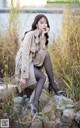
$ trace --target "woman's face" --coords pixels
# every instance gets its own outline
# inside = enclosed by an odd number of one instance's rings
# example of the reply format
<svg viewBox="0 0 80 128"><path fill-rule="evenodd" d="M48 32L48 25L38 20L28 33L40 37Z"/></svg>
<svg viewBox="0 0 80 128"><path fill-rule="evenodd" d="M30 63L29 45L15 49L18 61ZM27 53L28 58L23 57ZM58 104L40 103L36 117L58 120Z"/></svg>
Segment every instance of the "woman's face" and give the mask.
<svg viewBox="0 0 80 128"><path fill-rule="evenodd" d="M47 22L45 18L43 17L38 21L37 26L37 27L40 31L41 32L46 31L47 26Z"/></svg>

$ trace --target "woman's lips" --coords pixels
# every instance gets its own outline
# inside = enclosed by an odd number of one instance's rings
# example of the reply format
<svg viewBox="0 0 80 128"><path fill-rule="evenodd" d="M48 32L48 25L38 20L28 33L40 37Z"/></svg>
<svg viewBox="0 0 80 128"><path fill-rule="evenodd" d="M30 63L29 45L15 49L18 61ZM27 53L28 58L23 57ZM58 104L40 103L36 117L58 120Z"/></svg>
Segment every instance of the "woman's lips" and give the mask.
<svg viewBox="0 0 80 128"><path fill-rule="evenodd" d="M46 30L46 28L43 28L43 30Z"/></svg>

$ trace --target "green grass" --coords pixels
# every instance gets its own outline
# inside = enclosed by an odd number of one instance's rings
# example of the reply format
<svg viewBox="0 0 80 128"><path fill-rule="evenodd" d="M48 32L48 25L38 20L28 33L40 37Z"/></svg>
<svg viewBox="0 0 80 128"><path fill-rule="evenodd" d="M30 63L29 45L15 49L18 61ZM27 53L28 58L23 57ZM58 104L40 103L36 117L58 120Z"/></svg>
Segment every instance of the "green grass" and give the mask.
<svg viewBox="0 0 80 128"><path fill-rule="evenodd" d="M54 2L47 1L47 4L80 4L80 2L75 2L77 1L71 2L73 1L69 2L71 1L52 1Z"/></svg>

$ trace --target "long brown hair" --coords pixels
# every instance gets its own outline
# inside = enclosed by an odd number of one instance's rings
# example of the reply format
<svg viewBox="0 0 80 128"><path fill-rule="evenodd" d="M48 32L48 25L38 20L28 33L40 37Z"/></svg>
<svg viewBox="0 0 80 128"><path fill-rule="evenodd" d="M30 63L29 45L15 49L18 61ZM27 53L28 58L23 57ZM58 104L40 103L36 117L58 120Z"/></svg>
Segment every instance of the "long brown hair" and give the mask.
<svg viewBox="0 0 80 128"><path fill-rule="evenodd" d="M44 17L45 18L47 23L47 27L50 28L50 26L48 20L46 16L42 14L38 14L35 18L32 24L32 27L30 31L35 30L36 28L37 30L37 26L36 26L39 20ZM45 45L47 46L48 44L48 40L49 36L47 32L45 35L46 39L46 41ZM28 30L26 33L25 31L24 37L25 36L27 32L30 32ZM24 39L24 38L23 37L23 39Z"/></svg>

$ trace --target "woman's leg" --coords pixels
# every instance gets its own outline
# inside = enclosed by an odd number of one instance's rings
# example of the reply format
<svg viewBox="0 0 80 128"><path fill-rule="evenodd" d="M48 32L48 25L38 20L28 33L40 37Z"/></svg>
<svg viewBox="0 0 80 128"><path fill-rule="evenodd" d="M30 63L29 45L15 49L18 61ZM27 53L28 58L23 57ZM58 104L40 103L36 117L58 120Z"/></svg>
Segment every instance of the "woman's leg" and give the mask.
<svg viewBox="0 0 80 128"><path fill-rule="evenodd" d="M48 76L49 82L49 88L50 90L50 86L54 91L56 95L58 91L59 91L54 81L53 73L52 66L49 54L50 53L46 52L46 56L44 62L44 64L43 64L45 68L46 72Z"/></svg>
<svg viewBox="0 0 80 128"><path fill-rule="evenodd" d="M46 77L42 72L41 70L36 67L34 67L34 71L37 82L37 84L35 89L34 100L33 101L34 107L38 109L38 102L43 88L46 78Z"/></svg>

